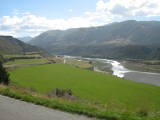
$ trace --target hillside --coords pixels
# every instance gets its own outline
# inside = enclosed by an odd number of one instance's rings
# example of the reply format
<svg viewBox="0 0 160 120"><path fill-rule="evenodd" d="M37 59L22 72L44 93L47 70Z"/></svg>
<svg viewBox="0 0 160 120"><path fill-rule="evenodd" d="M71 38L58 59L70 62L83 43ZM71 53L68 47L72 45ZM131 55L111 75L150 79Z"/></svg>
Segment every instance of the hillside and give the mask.
<svg viewBox="0 0 160 120"><path fill-rule="evenodd" d="M0 54L19 54L27 52L39 52L40 50L40 49L36 47L25 43L17 39L12 37L13 36L0 36Z"/></svg>
<svg viewBox="0 0 160 120"><path fill-rule="evenodd" d="M92 54L95 55L95 54L102 57L113 57L124 58L149 59L147 58L159 59L159 55L160 39L160 35L158 31L160 31L160 22L156 21L137 21L129 20L131 21L127 21L114 23L107 25L98 27L84 28L77 28L65 30L64 31L58 30L52 30L45 32L34 38L29 42L33 45L35 45L41 47L52 53L64 54L83 55L87 55L91 56ZM121 53L119 51L120 49ZM86 52L81 52L84 51Z"/></svg>

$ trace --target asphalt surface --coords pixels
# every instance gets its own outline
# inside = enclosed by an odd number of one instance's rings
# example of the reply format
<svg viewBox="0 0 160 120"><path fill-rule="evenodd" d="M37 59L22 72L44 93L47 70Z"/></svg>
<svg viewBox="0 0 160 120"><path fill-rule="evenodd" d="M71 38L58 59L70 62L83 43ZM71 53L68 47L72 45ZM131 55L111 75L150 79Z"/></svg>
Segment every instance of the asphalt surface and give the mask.
<svg viewBox="0 0 160 120"><path fill-rule="evenodd" d="M0 94L0 120L96 120L96 119L74 114L67 113L56 110L51 109L41 106L35 105L31 103L29 103L22 101L16 100L8 97L2 96Z"/></svg>

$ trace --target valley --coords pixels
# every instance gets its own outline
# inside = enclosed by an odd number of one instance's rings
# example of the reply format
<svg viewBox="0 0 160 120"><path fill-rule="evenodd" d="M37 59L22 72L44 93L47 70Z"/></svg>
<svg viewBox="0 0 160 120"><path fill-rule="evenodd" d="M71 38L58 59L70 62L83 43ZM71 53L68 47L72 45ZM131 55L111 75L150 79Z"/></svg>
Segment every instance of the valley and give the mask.
<svg viewBox="0 0 160 120"><path fill-rule="evenodd" d="M157 97L159 94L159 84L156 84L156 86L151 85L147 84L146 80L144 80L144 83L137 83L142 81L133 82L137 80L136 79L140 80L140 77L138 78L137 74L131 77L133 81L125 80L128 74L132 73L133 71L126 68L120 63L114 60L110 60L97 58L87 58L72 56L65 56L45 57L41 56L41 57L32 59L18 59L13 61L9 61L4 64L4 66L11 65L13 66L8 68L11 80L11 86L16 86L16 89L22 89L23 91L27 91L31 94L40 94L53 99L57 99L57 96L55 96L54 91L56 88L63 89L70 89L74 95L71 97L62 97L58 98L72 103L76 102L79 104L89 105L93 106L97 106L100 110L104 109L108 109L113 112L117 112L125 115L128 111L130 115L137 114L138 117L141 113L139 112L144 109L147 114L150 114L156 111L160 108L159 104L159 97ZM8 55L6 57L13 57L17 56L23 57L19 55ZM95 72L94 71L95 66L99 71ZM14 65L22 65L17 67L13 67ZM45 63L47 64L38 64L39 62ZM41 55L37 53L36 56L40 56ZM51 63L47 63L50 59ZM98 64L103 64L102 66ZM106 72L104 71L106 68ZM137 77L135 80L136 75ZM141 75L143 77L145 76Z"/></svg>
<svg viewBox="0 0 160 120"><path fill-rule="evenodd" d="M95 71L105 73L112 74L118 77L138 82L141 82L158 86L160 86L160 74L158 70L159 66L159 62L157 60L156 62L152 61L152 63L150 63L150 61L147 61L147 65L146 63L144 67L144 65L142 66L143 61L135 62L130 63L130 61L118 60L119 61L106 59L96 58L92 58L76 57L72 57L70 58L74 58L78 60L88 60L92 61L92 63L95 69L93 70ZM153 65L154 64L155 71L153 73L153 68L152 70L150 65L150 64ZM128 67L129 65L133 67ZM147 70L145 69L148 68ZM156 70L156 74L155 72Z"/></svg>
<svg viewBox="0 0 160 120"><path fill-rule="evenodd" d="M156 60L160 59L160 50L159 45L160 47L160 40L159 42L160 36L158 32L159 30L160 32L160 22L158 21L144 21L126 20L128 21L117 22L101 26L96 27L80 28L75 28L64 30L50 30L42 33L35 37L30 41L27 43L40 47L44 49L48 52L52 54L57 54L74 56L93 57L97 58L116 59L123 59L121 60L134 59Z"/></svg>
<svg viewBox="0 0 160 120"><path fill-rule="evenodd" d="M159 0L66 0L1 0L0 10L0 120L160 120L160 5Z"/></svg>
<svg viewBox="0 0 160 120"><path fill-rule="evenodd" d="M65 30L55 30L47 31L33 38L21 38L23 41L27 40L27 44L11 36L0 36L0 60L3 64L9 75L10 83L8 86L1 84L0 87L0 94L36 104L45 106L53 109L57 109L68 112L82 114L91 117L110 120L159 120L160 116L159 112L160 108L160 99L159 95L160 91L160 81L159 40L159 34L155 33L154 31L160 28L159 22L129 21L124 21L103 26L87 28L76 28ZM148 31L148 35L145 35L144 25Z"/></svg>

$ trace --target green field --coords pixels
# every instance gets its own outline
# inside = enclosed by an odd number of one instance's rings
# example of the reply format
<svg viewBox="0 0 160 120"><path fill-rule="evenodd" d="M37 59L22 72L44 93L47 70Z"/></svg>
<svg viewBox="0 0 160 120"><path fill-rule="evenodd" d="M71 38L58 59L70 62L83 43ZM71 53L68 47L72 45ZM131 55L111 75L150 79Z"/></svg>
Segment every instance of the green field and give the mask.
<svg viewBox="0 0 160 120"><path fill-rule="evenodd" d="M5 65L9 65L20 64L28 64L39 63L48 62L48 60L44 58L42 59L17 59L13 61L6 62Z"/></svg>
<svg viewBox="0 0 160 120"><path fill-rule="evenodd" d="M41 55L37 53L38 54L28 54L26 53L25 55L21 54L10 54L6 55L8 54L2 56L6 59L13 58L14 58L27 57L25 58L30 57L36 57L34 58L39 57L43 57Z"/></svg>
<svg viewBox="0 0 160 120"><path fill-rule="evenodd" d="M10 54L6 55L3 55L4 58L8 58L17 57L24 57L24 55L18 54Z"/></svg>
<svg viewBox="0 0 160 120"><path fill-rule="evenodd" d="M66 59L66 64L72 65L78 67L78 68L87 69L92 69L93 66L87 61L82 60L84 61L79 61L72 59L68 58L70 59Z"/></svg>
<svg viewBox="0 0 160 120"><path fill-rule="evenodd" d="M59 64L49 64L47 65L33 66L17 68L17 69L10 71L10 76L13 83L24 87L30 87L34 88L38 92L43 93L47 93L51 91L55 88L67 88L72 89L74 95L92 102L102 103L105 106L118 108L122 110L123 109L131 110L145 109L149 111L154 110L159 110L160 108L160 87L158 87L141 83L138 83L130 81L115 77L111 75L107 75L87 70L84 70L73 67L69 65Z"/></svg>

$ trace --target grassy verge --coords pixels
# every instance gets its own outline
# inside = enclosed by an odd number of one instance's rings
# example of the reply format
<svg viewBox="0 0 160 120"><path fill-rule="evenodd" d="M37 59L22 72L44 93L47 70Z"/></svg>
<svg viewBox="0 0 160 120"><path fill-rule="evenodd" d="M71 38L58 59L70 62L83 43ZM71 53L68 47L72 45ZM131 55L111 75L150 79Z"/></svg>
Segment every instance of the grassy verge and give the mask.
<svg viewBox="0 0 160 120"><path fill-rule="evenodd" d="M67 112L76 113L84 115L91 117L102 118L102 119L111 120L159 120L159 118L160 116L154 117L156 116L146 117L141 114L142 115L140 115L128 113L119 113L108 110L101 109L94 106L87 105L78 103L77 102L61 100L59 99L51 99L44 97L35 95L35 96L25 92L21 92L16 90L14 90L10 88L2 86L0 86L0 94L3 95L28 102L30 102L38 105L42 105L50 108L62 110Z"/></svg>

